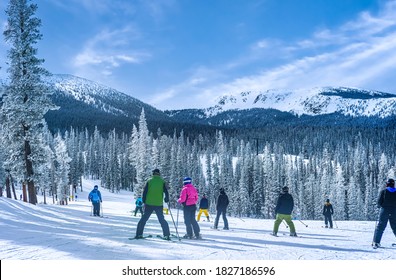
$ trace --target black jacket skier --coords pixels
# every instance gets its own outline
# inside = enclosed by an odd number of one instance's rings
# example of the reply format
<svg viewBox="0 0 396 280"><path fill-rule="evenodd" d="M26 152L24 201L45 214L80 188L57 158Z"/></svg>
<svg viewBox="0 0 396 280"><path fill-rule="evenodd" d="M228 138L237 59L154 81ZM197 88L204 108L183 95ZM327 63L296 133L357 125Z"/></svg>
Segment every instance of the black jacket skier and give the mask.
<svg viewBox="0 0 396 280"><path fill-rule="evenodd" d="M377 203L380 208L379 219L375 231L373 241L373 247L375 248L380 247L380 242L384 231L386 227L389 219L390 226L393 232L396 237L396 192L395 183L394 179L388 179L386 189L381 191L378 197Z"/></svg>
<svg viewBox="0 0 396 280"><path fill-rule="evenodd" d="M324 205L323 210L323 214L325 218L325 227L328 228L328 223L330 226L330 228L333 228L332 216L334 213L332 204L331 204L329 199L327 199L325 204Z"/></svg>
<svg viewBox="0 0 396 280"><path fill-rule="evenodd" d="M275 210L276 218L275 222L274 223L273 231L272 235L276 236L278 232L279 226L284 219L290 229L290 236L297 236L294 224L292 221L291 213L292 213L294 206L294 201L292 196L289 192L289 188L286 186L282 188L282 192L278 198Z"/></svg>
<svg viewBox="0 0 396 280"><path fill-rule="evenodd" d="M214 228L217 229L220 216L221 215L223 219L224 224L224 228L223 229L227 230L229 229L228 222L226 215L227 208L229 204L229 200L227 195L226 194L224 189L222 187L220 190L220 194L217 200L217 204L216 207L217 213L214 224Z"/></svg>

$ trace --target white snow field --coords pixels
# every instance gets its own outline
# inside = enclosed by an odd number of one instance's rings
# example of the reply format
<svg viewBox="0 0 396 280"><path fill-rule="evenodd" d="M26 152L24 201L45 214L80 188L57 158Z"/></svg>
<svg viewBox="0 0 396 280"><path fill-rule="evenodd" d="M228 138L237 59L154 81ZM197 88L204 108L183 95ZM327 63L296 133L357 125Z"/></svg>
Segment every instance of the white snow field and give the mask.
<svg viewBox="0 0 396 280"><path fill-rule="evenodd" d="M137 260L142 261L159 260L165 264L167 260L180 262L197 260L213 264L238 263L242 264L272 261L285 261L293 266L302 267L298 261L307 260L313 261L324 260L341 261L339 260L359 261L359 269L368 267L362 261L367 260L369 267L373 265L373 271L378 271L376 260L390 260L395 268L396 248L391 245L396 239L388 224L382 240L384 248L372 249L371 244L375 225L375 221L335 221L335 229L323 228L323 221L294 221L299 237L290 237L285 224L281 224L278 238L271 235L274 220L229 217L230 231L210 229L213 223L201 220L200 224L203 240L184 240L178 241L176 237L173 242L165 241L154 236L163 233L154 213L146 225L144 234L150 234L154 237L142 240L128 240L134 236L139 218L132 215L134 204L133 193L124 191L116 194L101 188L103 200L103 218L90 216L91 206L86 197L96 182L84 181L84 191L78 193L78 201L72 201L66 206L54 205L51 198L46 200L51 203L34 205L3 197L0 198L0 259L14 268L14 260L55 260L59 261L82 260ZM180 236L186 234L181 210L171 209L172 214ZM176 234L175 228L171 215L165 215L172 233ZM334 278L334 269L341 263L337 261L331 270ZM34 267L41 267L35 262ZM381 269L382 274L388 270ZM211 213L213 219L216 213ZM223 223L220 218L220 228ZM348 267L354 267L349 262ZM321 261L319 266L324 266Z"/></svg>

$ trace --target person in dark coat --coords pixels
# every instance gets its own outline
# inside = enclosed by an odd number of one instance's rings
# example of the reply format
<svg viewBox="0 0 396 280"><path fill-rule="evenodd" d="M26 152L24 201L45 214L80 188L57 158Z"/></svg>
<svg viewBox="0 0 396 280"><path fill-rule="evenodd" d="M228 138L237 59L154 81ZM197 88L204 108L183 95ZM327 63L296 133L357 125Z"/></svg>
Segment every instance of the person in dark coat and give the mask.
<svg viewBox="0 0 396 280"><path fill-rule="evenodd" d="M209 206L208 199L207 199L205 194L204 193L200 201L199 208L199 212L197 218L198 223L202 214L203 213L204 213L207 219L207 221L210 221L209 217L209 213L208 210Z"/></svg>
<svg viewBox="0 0 396 280"><path fill-rule="evenodd" d="M378 197L377 204L380 209L379 216L374 235L372 247L377 248L381 246L380 244L383 233L387 225L388 221L389 221L392 231L396 237L396 192L395 183L394 179L388 179L385 189L380 192Z"/></svg>
<svg viewBox="0 0 396 280"><path fill-rule="evenodd" d="M169 226L167 222L164 217L163 210L163 202L169 202L169 194L164 179L160 175L159 169L154 169L152 178L148 180L143 191L143 202L145 206L144 214L139 221L137 226L135 239L144 238L143 233L145 225L148 220L153 212L155 212L162 228L163 234L164 239L170 240L170 231Z"/></svg>
<svg viewBox="0 0 396 280"><path fill-rule="evenodd" d="M331 204L329 199L326 199L326 201L323 208L323 213L325 220L325 227L328 228L328 223L331 229L332 228L333 228L332 216L334 213L332 204Z"/></svg>
<svg viewBox="0 0 396 280"><path fill-rule="evenodd" d="M92 201L93 211L93 215L96 216L100 216L100 203L102 203L102 200L101 193L98 189L98 187L99 186L95 185L93 190L89 193L88 199L91 203Z"/></svg>
<svg viewBox="0 0 396 280"><path fill-rule="evenodd" d="M218 227L218 225L220 216L221 214L223 219L224 225L224 230L229 230L228 221L226 216L227 208L229 204L229 200L228 197L225 192L224 188L221 188L220 190L220 194L217 200L217 204L216 207L217 213L214 224L214 228L217 229Z"/></svg>
<svg viewBox="0 0 396 280"><path fill-rule="evenodd" d="M282 192L278 198L275 210L276 218L276 219L274 223L273 231L272 235L277 236L277 234L279 227L283 220L285 220L290 229L290 236L297 236L294 224L292 221L292 217L291 214L293 210L294 206L294 202L293 198L289 193L289 188L285 186L285 187L282 188Z"/></svg>

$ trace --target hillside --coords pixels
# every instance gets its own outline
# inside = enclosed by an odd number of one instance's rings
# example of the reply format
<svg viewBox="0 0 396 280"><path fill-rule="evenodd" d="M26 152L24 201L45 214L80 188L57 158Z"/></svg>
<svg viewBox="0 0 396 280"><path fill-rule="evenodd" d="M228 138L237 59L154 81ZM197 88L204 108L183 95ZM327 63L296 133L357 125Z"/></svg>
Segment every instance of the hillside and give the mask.
<svg viewBox="0 0 396 280"><path fill-rule="evenodd" d="M87 129L92 132L96 127L103 132L107 132L114 129L118 132L130 133L134 125L138 126L138 121L142 111L144 110L148 127L150 131L155 132L160 128L165 133L171 134L176 129L177 131L186 130L192 127L191 131L205 130L200 125L186 124L182 121L176 121L160 110L133 97L101 84L81 78L70 75L53 75L46 80L53 93L52 98L53 102L61 108L58 110L48 112L45 117L51 131L62 131L70 129L70 127L81 129Z"/></svg>

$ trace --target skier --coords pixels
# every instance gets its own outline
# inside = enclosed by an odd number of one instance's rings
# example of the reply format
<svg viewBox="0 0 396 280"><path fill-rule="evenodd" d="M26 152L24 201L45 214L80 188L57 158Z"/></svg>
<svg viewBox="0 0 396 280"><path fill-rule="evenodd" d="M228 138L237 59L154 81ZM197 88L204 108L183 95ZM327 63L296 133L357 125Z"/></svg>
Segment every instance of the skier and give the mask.
<svg viewBox="0 0 396 280"><path fill-rule="evenodd" d="M220 194L217 200L217 204L216 207L217 213L214 224L214 229L217 229L220 216L221 214L223 219L224 225L224 230L229 230L228 221L226 215L226 213L229 202L228 196L226 194L224 188L221 188L220 190Z"/></svg>
<svg viewBox="0 0 396 280"><path fill-rule="evenodd" d="M89 193L88 199L91 203L92 201L93 211L93 215L96 216L100 216L100 203L102 203L102 199L100 191L99 192L98 187L99 186L95 185L93 190Z"/></svg>
<svg viewBox="0 0 396 280"><path fill-rule="evenodd" d="M178 202L183 205L184 222L186 226L187 234L182 238L191 239L195 237L197 240L202 238L200 234L200 228L195 218L196 206L198 199L198 193L196 189L192 184L192 180L190 177L186 177L182 180L184 185L181 192L179 197ZM194 237L193 235L194 232Z"/></svg>
<svg viewBox="0 0 396 280"><path fill-rule="evenodd" d="M380 209L378 223L377 223L372 244L373 248L377 248L381 246L380 244L383 233L386 227L389 219L390 226L393 232L396 237L396 192L395 183L394 179L388 179L386 186L386 188L382 190L379 194L377 202L378 206Z"/></svg>
<svg viewBox="0 0 396 280"><path fill-rule="evenodd" d="M153 212L155 212L160 223L162 228L163 234L163 238L170 241L170 233L169 226L167 222L164 217L163 210L163 201L169 202L169 196L165 181L160 175L159 169L154 169L152 178L148 180L145 186L143 193L143 202L145 205L145 210L141 218L138 223L135 238L139 239L143 238L143 233L145 225L148 220Z"/></svg>
<svg viewBox="0 0 396 280"><path fill-rule="evenodd" d="M199 208L200 208L199 211L197 219L198 223L200 220L200 218L202 214L203 212L207 218L207 221L210 221L209 217L208 208L208 199L207 199L205 194L204 193L200 201Z"/></svg>
<svg viewBox="0 0 396 280"><path fill-rule="evenodd" d="M294 207L294 202L293 198L289 193L289 188L286 186L282 188L282 192L278 198L277 204L275 209L276 219L274 223L273 231L272 235L277 236L277 234L279 227L283 220L285 220L290 229L290 236L294 236L295 237L297 236L294 224L292 220L291 214Z"/></svg>
<svg viewBox="0 0 396 280"><path fill-rule="evenodd" d="M323 208L323 213L325 220L325 227L328 228L328 224L329 222L330 228L333 228L332 216L334 213L332 204L331 204L329 199L326 199L326 201Z"/></svg>
<svg viewBox="0 0 396 280"><path fill-rule="evenodd" d="M143 201L141 195L139 195L135 202L136 208L135 206L134 216L136 217L138 210L141 214L142 217L143 213Z"/></svg>

